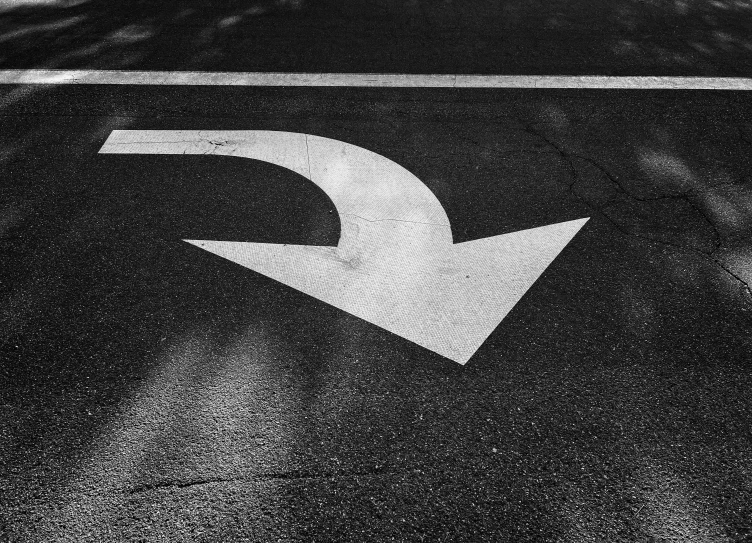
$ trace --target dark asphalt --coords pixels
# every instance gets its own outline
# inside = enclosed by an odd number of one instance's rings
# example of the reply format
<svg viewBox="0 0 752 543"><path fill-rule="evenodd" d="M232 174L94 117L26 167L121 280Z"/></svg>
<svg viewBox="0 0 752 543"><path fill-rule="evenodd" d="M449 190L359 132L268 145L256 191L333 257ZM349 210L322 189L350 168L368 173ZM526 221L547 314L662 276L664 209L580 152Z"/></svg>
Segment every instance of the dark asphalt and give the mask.
<svg viewBox="0 0 752 543"><path fill-rule="evenodd" d="M743 92L187 88L7 86L0 88L0 142L2 169L0 220L0 416L0 539L11 541L731 541L752 542L751 334L752 228L752 103ZM112 129L237 129L305 132L351 142L391 158L421 178L445 205L457 242L588 216L593 217L464 368L355 317L180 241L184 238L336 245L340 228L331 201L312 183L275 165L226 157L97 155Z"/></svg>
<svg viewBox="0 0 752 543"><path fill-rule="evenodd" d="M752 76L752 5L746 0L678 0L654 1L632 0L346 0L159 0L0 0L0 68L92 68L166 70L436 73L634 75Z"/></svg>
<svg viewBox="0 0 752 543"><path fill-rule="evenodd" d="M752 292L752 100L742 92L163 87L2 85L0 89L0 542L261 541L752 542ZM735 0L657 2L580 0L551 2L302 0L194 1L0 0L0 69L17 68L422 73L752 76L752 4ZM285 130L339 139L377 152L404 166L427 184L446 208L456 243L588 216L590 220L464 367L292 289L184 243L185 238L324 245L337 243L340 228L334 206L314 184L276 165L226 157L97 155L114 129Z"/></svg>

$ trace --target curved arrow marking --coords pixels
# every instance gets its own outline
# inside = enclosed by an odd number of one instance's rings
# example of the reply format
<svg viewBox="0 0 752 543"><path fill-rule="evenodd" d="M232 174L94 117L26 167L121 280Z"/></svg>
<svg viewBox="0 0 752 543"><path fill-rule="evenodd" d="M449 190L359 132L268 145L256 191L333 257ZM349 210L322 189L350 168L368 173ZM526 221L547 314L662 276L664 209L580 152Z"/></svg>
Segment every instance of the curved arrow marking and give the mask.
<svg viewBox="0 0 752 543"><path fill-rule="evenodd" d="M391 160L360 147L332 139L298 133L265 131L113 131L99 152L143 154L207 154L244 157L283 166L311 180L328 195L336 207L342 228L337 247L327 247L199 240L184 241L260 273L383 328L461 364L465 364L506 315L589 219L585 218L457 244L453 243L449 219L437 198L417 177Z"/></svg>

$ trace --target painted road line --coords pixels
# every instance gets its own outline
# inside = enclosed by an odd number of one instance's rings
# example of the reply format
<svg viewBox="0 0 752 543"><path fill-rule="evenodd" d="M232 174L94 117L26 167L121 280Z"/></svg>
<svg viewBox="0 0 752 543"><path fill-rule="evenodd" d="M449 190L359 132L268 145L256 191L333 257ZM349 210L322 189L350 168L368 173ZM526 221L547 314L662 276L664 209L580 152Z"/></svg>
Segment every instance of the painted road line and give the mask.
<svg viewBox="0 0 752 543"><path fill-rule="evenodd" d="M298 133L263 131L172 131L124 130L112 132L99 153L154 154L192 154L243 157L277 164L310 179L328 195L338 211L342 231L337 247L198 240L185 241L314 297L464 365L496 327L588 220L581 219L455 244L449 220L442 205L429 188L405 168L383 156L360 147L336 140Z"/></svg>
<svg viewBox="0 0 752 543"><path fill-rule="evenodd" d="M752 78L648 76L630 77L602 76L525 76L503 75L416 74L312 73L220 72L170 71L73 70L32 69L28 70L0 70L0 84L55 84L171 85L236 86L346 87L405 87L428 88L493 88L548 89L703 90L726 90L735 91L752 90Z"/></svg>

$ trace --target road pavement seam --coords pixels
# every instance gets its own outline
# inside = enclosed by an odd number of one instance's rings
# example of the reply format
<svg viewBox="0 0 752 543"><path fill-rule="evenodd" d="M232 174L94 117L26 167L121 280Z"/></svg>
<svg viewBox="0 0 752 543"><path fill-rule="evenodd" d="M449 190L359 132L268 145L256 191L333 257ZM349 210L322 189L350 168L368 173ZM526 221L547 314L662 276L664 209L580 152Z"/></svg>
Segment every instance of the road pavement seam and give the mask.
<svg viewBox="0 0 752 543"><path fill-rule="evenodd" d="M527 131L540 139L557 152L567 165L569 170L571 181L568 185L569 192L591 209L606 219L608 223L624 235L670 247L697 255L708 262L716 265L738 283L741 288L748 303L752 303L752 286L741 276L714 255L723 247L723 239L717 227L703 211L690 198L691 192L686 193L667 195L654 198L641 198L627 190L605 167L591 158L567 151L561 146L557 144L531 125L526 125ZM709 252L659 239L651 236L638 234L625 228L612 218L601 208L594 205L576 191L575 186L581 177L579 170L573 162L577 159L590 164L604 174L620 193L638 202L646 202L664 199L681 199L687 202L714 231L716 240L714 249Z"/></svg>

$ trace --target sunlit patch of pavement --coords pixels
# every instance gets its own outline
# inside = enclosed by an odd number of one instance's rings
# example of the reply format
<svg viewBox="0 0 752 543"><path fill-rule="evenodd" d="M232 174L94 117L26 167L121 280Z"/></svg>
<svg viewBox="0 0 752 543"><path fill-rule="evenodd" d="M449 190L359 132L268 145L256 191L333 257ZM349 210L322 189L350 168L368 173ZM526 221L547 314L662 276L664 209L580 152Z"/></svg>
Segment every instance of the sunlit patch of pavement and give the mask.
<svg viewBox="0 0 752 543"><path fill-rule="evenodd" d="M253 489L245 504L249 522L272 515L278 531L285 525L285 512L275 507L274 484L264 479L266 474L285 472L289 467L284 452L296 433L296 419L302 415L294 390L280 379L273 365L279 362L275 347L280 338L265 337L263 329L249 328L222 352L218 352L205 332L196 330L175 341L159 356L156 368L136 393L122 403L119 414L112 423L105 426L71 482L60 494L40 525L32 530L36 541L100 541L114 538L125 526L136 533L146 527L132 522L134 516L145 515L144 523L155 508L172 516L175 507L188 513L179 503L186 497L186 487L196 487L190 523L193 533L198 533L209 517L219 514L228 505L214 500L224 486ZM174 533L185 534L185 526Z"/></svg>

